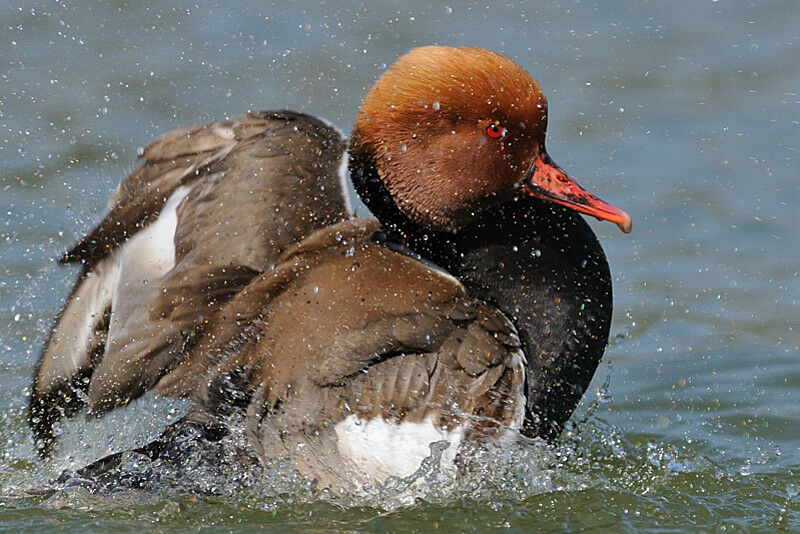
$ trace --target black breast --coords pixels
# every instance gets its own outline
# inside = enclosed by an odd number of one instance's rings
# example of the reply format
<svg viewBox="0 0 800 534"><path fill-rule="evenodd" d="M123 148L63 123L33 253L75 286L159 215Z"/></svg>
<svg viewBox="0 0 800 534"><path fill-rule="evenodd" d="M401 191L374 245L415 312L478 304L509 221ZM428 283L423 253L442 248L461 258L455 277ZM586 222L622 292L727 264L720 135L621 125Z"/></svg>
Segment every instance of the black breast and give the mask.
<svg viewBox="0 0 800 534"><path fill-rule="evenodd" d="M575 212L535 199L524 199L495 208L457 236L455 245L459 253L448 269L462 281L472 294L497 306L513 320L519 331L528 363L527 376L527 408L525 430L527 434L550 438L556 437L576 407L594 375L608 340L612 311L612 287L608 262L596 236L583 218Z"/></svg>

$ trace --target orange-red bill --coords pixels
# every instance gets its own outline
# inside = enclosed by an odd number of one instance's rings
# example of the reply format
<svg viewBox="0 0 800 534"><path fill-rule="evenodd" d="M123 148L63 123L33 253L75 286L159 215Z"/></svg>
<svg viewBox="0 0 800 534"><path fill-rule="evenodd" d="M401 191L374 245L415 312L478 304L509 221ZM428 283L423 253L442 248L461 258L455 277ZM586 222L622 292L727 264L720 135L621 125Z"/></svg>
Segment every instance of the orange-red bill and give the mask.
<svg viewBox="0 0 800 534"><path fill-rule="evenodd" d="M543 149L529 170L523 183L523 190L533 196L559 204L582 213L615 223L625 233L630 233L632 226L631 217L625 212L607 203L586 191L567 175L565 171L555 164Z"/></svg>

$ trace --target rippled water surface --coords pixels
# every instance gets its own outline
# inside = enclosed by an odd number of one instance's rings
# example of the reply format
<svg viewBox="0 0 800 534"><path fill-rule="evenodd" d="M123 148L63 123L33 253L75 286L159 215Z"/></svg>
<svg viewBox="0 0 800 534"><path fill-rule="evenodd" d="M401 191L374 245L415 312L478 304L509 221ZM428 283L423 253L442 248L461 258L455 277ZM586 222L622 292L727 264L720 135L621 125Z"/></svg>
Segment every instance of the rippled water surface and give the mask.
<svg viewBox="0 0 800 534"><path fill-rule="evenodd" d="M165 0L157 2L4 3L0 8L0 493L0 529L84 531L88 527L119 530L269 527L284 530L484 530L490 527L518 529L800 529L800 276L800 68L800 4L793 2L678 2L448 3L373 2L200 4ZM175 127L261 109L292 108L323 116L348 130L366 89L401 52L427 43L475 45L502 51L531 71L550 98L549 153L581 183L634 216L634 232L626 237L610 224L594 224L610 259L615 282L614 340L570 429L555 448L524 440L489 455L458 481L439 473L436 455L411 480L397 481L360 500L318 495L280 465L231 479L204 472L148 490L129 489L100 495L67 483L54 493L31 495L63 470L152 437L181 409L151 398L100 422L69 427L58 457L46 465L36 460L23 409L38 352L75 273L57 267L54 259L98 220L110 192L132 167L139 146ZM134 457L127 460L129 469L153 469Z"/></svg>

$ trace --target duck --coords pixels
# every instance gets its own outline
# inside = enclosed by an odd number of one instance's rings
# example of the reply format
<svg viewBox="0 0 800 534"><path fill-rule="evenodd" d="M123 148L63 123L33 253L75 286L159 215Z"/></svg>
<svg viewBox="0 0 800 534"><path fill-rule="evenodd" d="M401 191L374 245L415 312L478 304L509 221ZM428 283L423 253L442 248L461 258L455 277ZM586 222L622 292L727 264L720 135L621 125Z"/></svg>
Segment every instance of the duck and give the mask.
<svg viewBox="0 0 800 534"><path fill-rule="evenodd" d="M341 180L306 207L331 209L308 226L288 233L286 246L265 251L241 279L198 300L191 285L159 286L157 302L190 303L192 318L169 328L161 351L136 352L135 365L120 365L104 377L90 357L80 383L88 392L90 410L100 414L152 389L163 396L190 398L190 412L156 442L140 450L157 459L186 426L223 428L235 421L257 462L289 457L299 472L324 487L347 491L412 475L430 454L432 443L447 442L442 463L455 467L469 460L466 450L521 435L552 440L558 436L589 385L607 344L613 308L611 272L600 242L581 214L616 223L623 232L631 232L631 217L583 189L546 152L547 102L540 86L521 66L503 55L480 48L429 46L408 51L381 75L364 100L344 153L327 151L331 169L345 162L352 185L376 219L350 217ZM181 221L193 192L173 203L175 192L162 200L162 213L154 223L137 223L145 233L173 208ZM259 173L262 187L309 196L302 183L271 185L272 173ZM107 331L90 339L108 355L115 301L112 297L112 320L100 318ZM246 219L238 226L261 236L280 222ZM115 254L102 239L89 237L75 247ZM203 253L215 257L212 245L197 252L198 259L181 277L205 267ZM218 212L187 225L196 231L217 223ZM212 264L225 273L237 270L226 258ZM214 187L221 187L235 168L230 161ZM174 321L168 312L149 313L150 320ZM50 406L54 397L38 396L30 405ZM181 230L170 227L178 254Z"/></svg>

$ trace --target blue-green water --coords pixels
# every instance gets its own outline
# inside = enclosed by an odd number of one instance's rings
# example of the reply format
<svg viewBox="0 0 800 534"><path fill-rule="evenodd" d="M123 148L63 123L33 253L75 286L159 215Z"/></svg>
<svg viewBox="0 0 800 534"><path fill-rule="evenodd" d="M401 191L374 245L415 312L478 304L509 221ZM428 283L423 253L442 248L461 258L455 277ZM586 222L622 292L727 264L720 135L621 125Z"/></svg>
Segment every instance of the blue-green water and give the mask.
<svg viewBox="0 0 800 534"><path fill-rule="evenodd" d="M445 3L383 2L198 4L165 0L147 3L33 2L0 5L0 444L0 530L174 530L270 528L284 530L360 530L613 529L800 529L800 163L800 4L793 2L681 2ZM69 430L57 459L44 465L35 459L23 409L36 357L75 273L56 267L54 259L98 220L111 190L132 169L138 148L169 129L258 109L293 108L326 117L348 130L365 90L394 58L412 47L430 43L475 45L505 52L529 70L542 84L550 100L549 152L578 181L634 217L634 233L625 237L611 224L595 224L610 259L615 281L615 338L571 430L554 450L523 441L495 455L462 482L442 481L430 473L427 491L410 494L388 489L365 500L338 500L312 494L276 466L246 488L199 473L196 480L155 491L94 495L72 487L41 498L20 496L67 468L157 434L174 413L159 400L146 399L128 412Z"/></svg>

